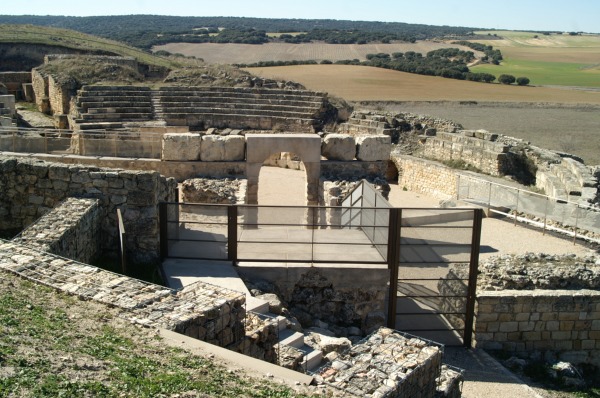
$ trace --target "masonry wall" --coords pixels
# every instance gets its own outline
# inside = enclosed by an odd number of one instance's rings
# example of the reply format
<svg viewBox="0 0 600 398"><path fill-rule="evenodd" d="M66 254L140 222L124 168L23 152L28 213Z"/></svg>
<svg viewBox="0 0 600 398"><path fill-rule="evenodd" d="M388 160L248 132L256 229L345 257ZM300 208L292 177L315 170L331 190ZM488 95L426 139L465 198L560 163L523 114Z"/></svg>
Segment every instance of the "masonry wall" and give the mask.
<svg viewBox="0 0 600 398"><path fill-rule="evenodd" d="M78 165L68 165L57 163L49 163L33 159L0 157L0 229L11 229L27 227L68 197L84 197L97 199L106 216L101 222L100 247L104 252L116 254L119 247L116 209L121 208L127 235L126 244L126 255L132 263L153 263L159 260L159 235L158 202L163 201L175 201L176 182L155 172L121 170Z"/></svg>
<svg viewBox="0 0 600 398"><path fill-rule="evenodd" d="M48 76L48 98L52 114L68 114L70 109L70 102L71 96L75 93L76 87L75 83L67 84L63 84L57 81L53 76Z"/></svg>
<svg viewBox="0 0 600 398"><path fill-rule="evenodd" d="M49 92L49 86L48 77L43 75L37 70L33 69L31 74L33 90L34 91L35 101L39 111L45 113L49 113L50 111L49 98L48 100Z"/></svg>
<svg viewBox="0 0 600 398"><path fill-rule="evenodd" d="M105 215L99 204L98 199L69 198L47 213L31 225L15 238L14 242L36 248L40 250L85 263L90 263L98 256L100 247L100 228L101 220Z"/></svg>
<svg viewBox="0 0 600 398"><path fill-rule="evenodd" d="M578 364L587 363L600 366L600 290L541 290L525 291L506 290L478 292L475 322L475 338L477 347L488 349L501 349L518 355L537 356L542 355L551 360L560 360Z"/></svg>
<svg viewBox="0 0 600 398"><path fill-rule="evenodd" d="M436 162L405 155L391 157L398 170L398 185L410 191L425 194L434 198L441 199L449 199L456 196L457 182L457 171Z"/></svg>

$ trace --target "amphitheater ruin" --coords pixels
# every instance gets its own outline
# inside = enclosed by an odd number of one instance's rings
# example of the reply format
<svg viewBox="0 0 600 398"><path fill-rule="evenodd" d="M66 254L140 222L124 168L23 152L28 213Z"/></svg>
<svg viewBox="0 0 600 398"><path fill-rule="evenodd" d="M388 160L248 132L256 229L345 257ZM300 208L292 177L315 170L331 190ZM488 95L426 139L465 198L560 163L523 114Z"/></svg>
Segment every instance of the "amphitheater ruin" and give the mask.
<svg viewBox="0 0 600 398"><path fill-rule="evenodd" d="M392 397L460 397L461 371L444 365L444 344L500 350L519 356L600 366L600 261L597 257L551 256L531 254L498 257L479 266L481 217L501 217L569 236L574 241L600 244L599 167L586 167L576 156L544 150L517 139L479 130L466 130L452 122L419 115L354 111L345 121L325 93L290 88L270 82L252 87L207 87L104 85L76 87L35 70L0 74L0 80L9 89L0 98L0 231L12 240L0 240L0 269L77 296L118 307L124 317L140 325L161 328L310 375L312 380L347 396ZM262 205L258 199L261 168L267 165L304 171L306 182L304 206ZM444 201L441 208L400 209L388 203L389 182L396 181L400 187ZM91 266L101 253L121 262L123 268L161 268L165 287ZM55 129L18 128L15 100L35 103L39 111L52 116ZM212 277L239 281L234 287L210 283L197 275L218 271ZM177 271L195 269L185 281Z"/></svg>

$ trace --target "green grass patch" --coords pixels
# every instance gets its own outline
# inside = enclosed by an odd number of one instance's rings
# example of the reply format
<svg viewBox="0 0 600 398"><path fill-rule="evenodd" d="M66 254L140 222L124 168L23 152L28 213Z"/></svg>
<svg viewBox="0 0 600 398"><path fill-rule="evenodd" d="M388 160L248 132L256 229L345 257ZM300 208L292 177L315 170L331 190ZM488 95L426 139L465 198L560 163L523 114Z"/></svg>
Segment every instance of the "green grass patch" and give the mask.
<svg viewBox="0 0 600 398"><path fill-rule="evenodd" d="M502 74L510 74L516 77L524 76L530 78L530 85L556 85L569 86L600 87L600 67L592 68L588 68L588 65L569 63L524 60L511 58L506 58L500 65L479 65L471 68L473 72L484 73L490 73L498 77Z"/></svg>
<svg viewBox="0 0 600 398"><path fill-rule="evenodd" d="M238 372L230 371L209 359L194 355L186 351L164 345L151 329L135 327L119 317L118 311L97 303L84 301L29 282L0 271L0 397L130 397L141 398L177 396L224 397L238 398L247 397L282 398L307 397L286 387L251 378Z"/></svg>

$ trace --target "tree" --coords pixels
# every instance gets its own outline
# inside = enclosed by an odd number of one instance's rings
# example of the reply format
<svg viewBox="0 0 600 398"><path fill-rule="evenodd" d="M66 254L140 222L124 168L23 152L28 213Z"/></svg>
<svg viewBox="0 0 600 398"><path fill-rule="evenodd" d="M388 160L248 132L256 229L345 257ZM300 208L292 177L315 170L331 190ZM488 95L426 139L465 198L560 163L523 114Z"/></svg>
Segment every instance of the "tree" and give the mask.
<svg viewBox="0 0 600 398"><path fill-rule="evenodd" d="M530 83L530 79L526 77L518 77L516 80L517 84L520 86L525 86L529 84Z"/></svg>
<svg viewBox="0 0 600 398"><path fill-rule="evenodd" d="M498 82L502 84L506 84L508 85L514 83L516 80L514 76L513 75L503 74L498 77Z"/></svg>

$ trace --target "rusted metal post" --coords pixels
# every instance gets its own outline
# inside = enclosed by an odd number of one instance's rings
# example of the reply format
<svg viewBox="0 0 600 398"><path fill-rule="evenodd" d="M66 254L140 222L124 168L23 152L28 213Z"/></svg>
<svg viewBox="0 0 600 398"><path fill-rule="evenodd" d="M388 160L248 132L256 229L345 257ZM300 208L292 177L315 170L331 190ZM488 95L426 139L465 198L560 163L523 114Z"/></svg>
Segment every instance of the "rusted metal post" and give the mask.
<svg viewBox="0 0 600 398"><path fill-rule="evenodd" d="M402 209L396 208L391 208L389 213L388 234L388 242L387 259L390 278L389 291L387 324L389 328L395 329L397 306L398 278L400 255L400 241L401 229Z"/></svg>
<svg viewBox="0 0 600 398"><path fill-rule="evenodd" d="M160 242L160 255L161 261L168 257L168 213L167 208L168 204L162 201L159 205L159 226L160 238L159 236Z"/></svg>
<svg viewBox="0 0 600 398"><path fill-rule="evenodd" d="M126 249L125 251L126 233L122 216L121 209L118 208L117 211L118 226L119 230L120 248L121 268L122 274L126 275L127 271L126 262Z"/></svg>
<svg viewBox="0 0 600 398"><path fill-rule="evenodd" d="M231 261L233 266L237 266L238 253L237 249L238 239L237 233L238 229L238 209L237 205L231 205L227 207L228 230L228 239L227 248L228 260Z"/></svg>
<svg viewBox="0 0 600 398"><path fill-rule="evenodd" d="M467 297L465 320L465 325L463 339L463 345L470 348L472 345L472 341L474 317L476 296L478 264L480 250L481 230L483 214L483 209L475 209L473 217L472 235L470 261Z"/></svg>

